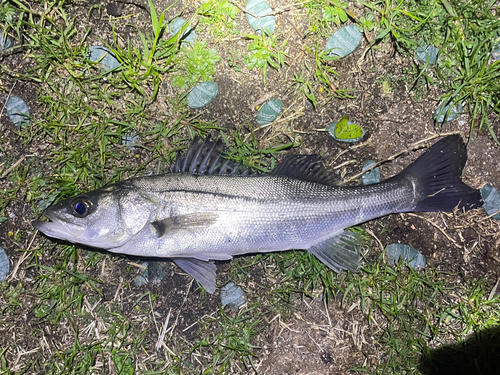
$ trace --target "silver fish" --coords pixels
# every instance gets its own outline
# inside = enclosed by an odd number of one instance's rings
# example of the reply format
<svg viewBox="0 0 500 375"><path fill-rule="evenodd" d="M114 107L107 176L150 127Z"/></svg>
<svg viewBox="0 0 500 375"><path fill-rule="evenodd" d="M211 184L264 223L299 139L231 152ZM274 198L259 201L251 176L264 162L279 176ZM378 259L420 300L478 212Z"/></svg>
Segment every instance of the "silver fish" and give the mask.
<svg viewBox="0 0 500 375"><path fill-rule="evenodd" d="M215 260L227 260L240 254L282 251L292 249L306 249L337 273L341 270L358 271L360 267L359 236L344 229L369 220L393 213L424 211L450 211L456 207L470 209L481 205L481 193L461 182L461 174L467 158L466 148L459 135L444 138L435 144L399 174L380 183L366 186L340 187L331 184L317 155L290 155L270 173L251 174L234 163L223 159L220 142L195 140L185 157L178 156L176 163L167 174L133 178L63 201L46 209L43 215L51 221L34 221L33 226L47 236L123 254L152 257L170 258L182 269L197 280L211 294L216 289L216 273Z"/></svg>

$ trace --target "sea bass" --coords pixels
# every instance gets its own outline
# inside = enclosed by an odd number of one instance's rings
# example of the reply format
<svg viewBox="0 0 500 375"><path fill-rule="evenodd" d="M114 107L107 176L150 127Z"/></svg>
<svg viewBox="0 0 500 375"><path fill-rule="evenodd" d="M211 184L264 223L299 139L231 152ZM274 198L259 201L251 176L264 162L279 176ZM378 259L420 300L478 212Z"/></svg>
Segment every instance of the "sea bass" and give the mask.
<svg viewBox="0 0 500 375"><path fill-rule="evenodd" d="M343 187L333 185L327 177L325 169L316 155L290 155L269 173L254 174L223 158L219 141L195 139L184 158L178 155L176 163L171 168L171 173L133 178L60 202L46 209L43 214L49 221L35 220L32 225L47 236L71 242L108 250L112 252L137 256L171 258L178 266L195 279L211 294L216 289L216 268L214 261L231 259L234 255L301 249L307 250L336 272L341 270L358 271L360 267L359 236L343 229L392 213L427 211L452 211L455 207L468 209L481 206L481 193L461 182L461 176L467 157L466 147L459 135L451 135L437 142L398 175L374 185Z"/></svg>

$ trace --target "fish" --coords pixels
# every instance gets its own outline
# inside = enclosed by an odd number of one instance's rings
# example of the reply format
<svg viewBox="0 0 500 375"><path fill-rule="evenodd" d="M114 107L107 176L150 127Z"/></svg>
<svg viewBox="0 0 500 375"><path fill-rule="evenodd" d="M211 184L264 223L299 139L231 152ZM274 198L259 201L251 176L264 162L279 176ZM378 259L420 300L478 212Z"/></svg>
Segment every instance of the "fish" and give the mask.
<svg viewBox="0 0 500 375"><path fill-rule="evenodd" d="M393 213L465 210L481 207L482 202L480 192L464 183L461 177L467 158L466 147L460 135L450 135L435 143L417 159L398 174L379 183L363 186L338 186L333 183L318 155L288 155L269 173L257 173L223 157L223 149L221 140L195 138L185 156L179 155L168 173L131 178L57 203L43 211L42 219L31 222L34 228L52 238L132 256L169 258L211 294L216 290L216 261L225 261L242 254L275 252L296 249L306 250L335 272L346 271L358 272L361 267L361 254L362 236L347 228Z"/></svg>

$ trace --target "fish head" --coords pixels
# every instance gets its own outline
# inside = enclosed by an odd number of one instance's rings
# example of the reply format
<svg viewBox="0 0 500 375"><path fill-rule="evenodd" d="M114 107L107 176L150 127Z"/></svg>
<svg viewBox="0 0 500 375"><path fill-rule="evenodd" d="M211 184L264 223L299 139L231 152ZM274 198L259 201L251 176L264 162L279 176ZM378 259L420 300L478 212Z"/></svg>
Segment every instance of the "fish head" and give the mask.
<svg viewBox="0 0 500 375"><path fill-rule="evenodd" d="M120 246L127 242L133 234L122 219L122 215L120 207L123 196L113 186L100 189L64 200L44 210L43 215L49 221L37 220L32 222L33 227L48 236L74 243L105 249Z"/></svg>

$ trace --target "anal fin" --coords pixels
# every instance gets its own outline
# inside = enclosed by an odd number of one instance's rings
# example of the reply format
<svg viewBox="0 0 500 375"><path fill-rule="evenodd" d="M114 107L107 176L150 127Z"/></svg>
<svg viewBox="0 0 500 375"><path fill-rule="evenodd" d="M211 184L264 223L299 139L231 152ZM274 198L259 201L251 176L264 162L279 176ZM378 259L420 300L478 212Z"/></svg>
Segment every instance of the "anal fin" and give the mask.
<svg viewBox="0 0 500 375"><path fill-rule="evenodd" d="M314 255L322 262L334 271L338 273L342 270L346 270L356 272L360 270L360 253L359 249L363 241L363 235L346 231L342 231L342 232L315 245L308 249L308 252Z"/></svg>
<svg viewBox="0 0 500 375"><path fill-rule="evenodd" d="M199 283L203 286L208 293L213 294L216 288L216 266L213 261L205 261L193 258L172 258L172 260L175 264L192 277Z"/></svg>

